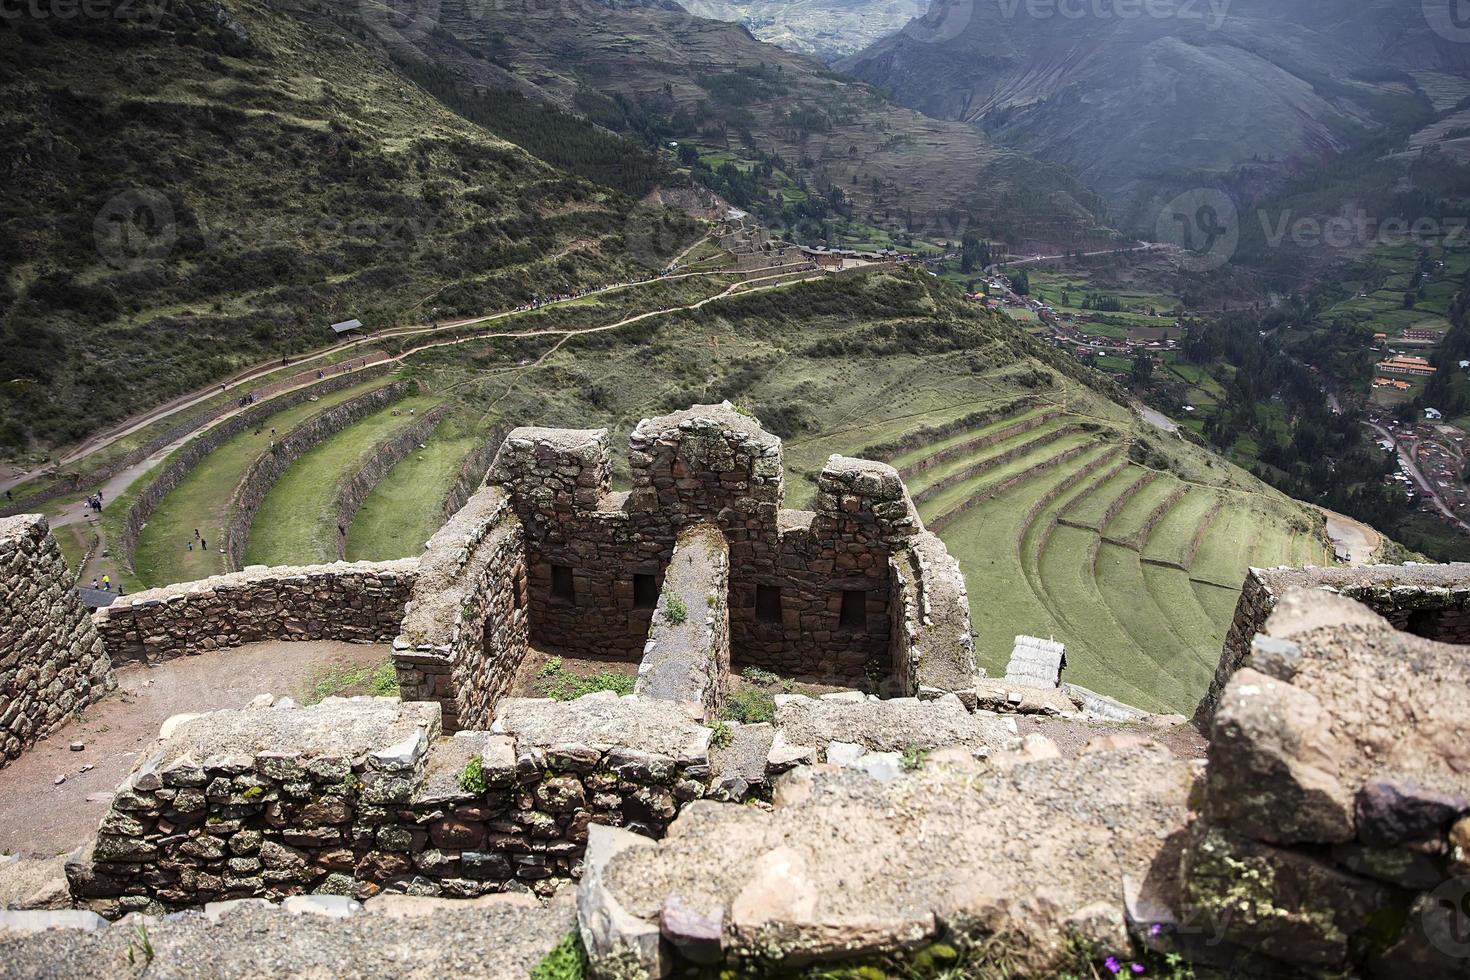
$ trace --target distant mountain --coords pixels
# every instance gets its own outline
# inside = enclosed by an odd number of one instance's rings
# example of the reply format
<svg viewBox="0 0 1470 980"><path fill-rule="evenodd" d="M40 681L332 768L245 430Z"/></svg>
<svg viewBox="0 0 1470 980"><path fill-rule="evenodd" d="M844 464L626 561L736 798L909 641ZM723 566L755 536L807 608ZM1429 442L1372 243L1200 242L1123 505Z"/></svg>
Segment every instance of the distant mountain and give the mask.
<svg viewBox="0 0 1470 980"><path fill-rule="evenodd" d="M929 117L892 103L873 86L838 76L817 60L764 43L738 24L710 20L655 4L549 3L542 0L507 0L489 17L477 0L424 0L420 15L352 0L338 0L340 17L359 19L385 40L400 65L416 61L484 93L511 90L564 107L616 132L633 135L654 146L688 148L714 168L728 167L728 185L716 188L739 205L761 209L806 201L808 217L823 217L819 201L834 202L857 217L957 239L967 230L1016 241L1072 243L1110 234L1096 214L1101 203L1065 171L999 146L972 125Z"/></svg>
<svg viewBox="0 0 1470 980"><path fill-rule="evenodd" d="M937 118L968 121L1004 145L1067 167L1108 200L1116 223L1134 229L1150 226L1161 202L1188 188L1219 185L1258 194L1387 133L1421 127L1470 95L1470 44L1460 43L1452 22L1425 16L1440 0L1167 0L1152 8L1175 16L1116 16L1109 5L1073 5L1087 16L1061 16L1062 7L1051 0L936 0L928 14L837 67L886 89L898 101Z"/></svg>
<svg viewBox="0 0 1470 980"><path fill-rule="evenodd" d="M656 179L650 152L545 108L503 103L489 123L518 137L542 159L453 112L396 70L376 38L353 35L320 12L252 0L172 0L113 17L0 18L0 168L6 175L0 199L0 453L73 440L96 427L269 357L325 344L331 323L355 316L371 326L502 309L539 295L645 274L660 267L658 256L630 252L625 241L643 219L635 201ZM569 170L606 178L601 185L569 174Z"/></svg>
<svg viewBox="0 0 1470 980"><path fill-rule="evenodd" d="M809 54L828 62L856 54L881 39L900 30L913 18L921 17L929 8L929 0L683 0L682 5L690 12L702 17L743 24L757 38L794 52Z"/></svg>

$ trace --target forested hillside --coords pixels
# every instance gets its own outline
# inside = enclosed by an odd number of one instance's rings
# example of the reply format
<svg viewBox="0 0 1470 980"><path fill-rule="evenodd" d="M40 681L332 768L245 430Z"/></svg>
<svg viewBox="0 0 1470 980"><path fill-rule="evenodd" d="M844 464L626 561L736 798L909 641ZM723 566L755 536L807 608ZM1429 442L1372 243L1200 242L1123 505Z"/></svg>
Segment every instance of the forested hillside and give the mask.
<svg viewBox="0 0 1470 980"><path fill-rule="evenodd" d="M356 317L373 326L478 313L657 269L659 256L626 248L626 236L656 215L635 208L634 197L655 181L649 153L544 106L458 98L431 75L417 76L443 103L398 70L372 34L346 31L322 13L246 0L182 0L106 18L0 19L0 127L5 184L0 193L0 243L6 270L0 293L0 452L53 445L253 362L329 343L331 322ZM503 132L561 166L605 181L604 186L567 174L492 134Z"/></svg>

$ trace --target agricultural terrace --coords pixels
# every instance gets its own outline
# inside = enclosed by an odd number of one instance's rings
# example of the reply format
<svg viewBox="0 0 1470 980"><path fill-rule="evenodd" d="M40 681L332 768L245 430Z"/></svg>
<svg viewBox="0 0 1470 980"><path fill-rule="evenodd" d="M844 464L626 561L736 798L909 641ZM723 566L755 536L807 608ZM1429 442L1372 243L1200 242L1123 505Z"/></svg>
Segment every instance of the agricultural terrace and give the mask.
<svg viewBox="0 0 1470 980"><path fill-rule="evenodd" d="M1328 302L1320 316L1321 321L1349 323L1389 334L1390 340L1401 341L1405 330L1416 329L1444 332L1449 329L1448 309L1470 265L1470 243L1462 240L1447 245L1434 244L1427 247L1410 241L1381 245L1347 270L1345 277L1330 286L1326 295ZM1406 305L1405 295L1413 293L1414 305Z"/></svg>
<svg viewBox="0 0 1470 980"><path fill-rule="evenodd" d="M159 503L136 548L138 586L190 580L225 571L224 532L240 482L276 439L287 440L315 418L385 384L417 383L390 403L375 404L313 442L276 476L254 511L243 558L251 563L393 558L416 554L442 522L452 490L484 475L472 453L515 424L608 428L618 446L640 419L677 407L728 399L751 411L785 442L788 507L809 505L818 475L832 452L889 460L902 471L924 520L946 540L968 577L979 657L991 673L1001 672L1016 634L1054 635L1068 645L1071 680L1152 710L1188 710L1205 687L1248 564L1321 563L1329 557L1309 512L1194 444L1151 428L1097 387L1095 376L924 274L908 271L783 284L709 299L723 284L667 283L535 315L406 356L401 371L277 411L205 456ZM361 505L339 522L341 488L389 444L396 458L355 501ZM430 411L446 413L432 430L407 443L396 437ZM107 509L106 524L154 477L151 472ZM613 482L626 485L626 461L617 453ZM633 315L651 295L658 316ZM210 548L189 547L197 526Z"/></svg>
<svg viewBox="0 0 1470 980"><path fill-rule="evenodd" d="M1286 564L1324 564L1331 556L1302 508L1271 494L1190 480L1133 461L1131 429L1044 401L1022 402L914 433L886 454L906 480L924 521L942 537L967 574L979 662L993 674L1002 673L1017 633L1054 637L1068 645L1068 679L1149 710L1188 712L1209 684L1247 567Z"/></svg>

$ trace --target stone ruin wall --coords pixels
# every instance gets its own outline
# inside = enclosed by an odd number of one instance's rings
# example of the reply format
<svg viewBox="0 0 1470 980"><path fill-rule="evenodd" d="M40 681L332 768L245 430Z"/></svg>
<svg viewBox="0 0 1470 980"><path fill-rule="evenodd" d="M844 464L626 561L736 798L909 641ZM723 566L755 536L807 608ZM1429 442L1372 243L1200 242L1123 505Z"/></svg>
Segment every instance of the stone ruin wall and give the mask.
<svg viewBox="0 0 1470 980"><path fill-rule="evenodd" d="M884 464L833 457L819 478L814 511L785 511L781 441L727 406L705 406L640 423L630 438L631 491L613 494L608 431L518 429L507 438L490 477L512 500L526 530L533 637L552 646L626 660L637 657L647 636L654 604L638 601L635 576L649 576L659 591L681 527L706 520L718 527L728 542L730 561L730 626L732 655L737 667L753 665L791 676L835 684L867 685L874 676L891 676L890 622L891 556L908 548L923 526L896 471ZM860 596L859 622L843 619L844 591ZM970 629L967 612L955 628Z"/></svg>
<svg viewBox="0 0 1470 980"><path fill-rule="evenodd" d="M312 709L265 707L210 714L186 723L121 786L92 846L68 861L67 876L83 905L111 916L142 908L182 908L230 898L329 893L367 897L383 890L464 898L521 888L546 896L577 873L591 822L661 837L683 802L703 794L712 732L653 702L628 702L607 693L571 706L541 701L507 701L494 729L441 737L438 705L369 698L332 699ZM253 740L270 749L239 751ZM473 758L476 776L464 776Z"/></svg>
<svg viewBox="0 0 1470 980"><path fill-rule="evenodd" d="M341 375L283 395L245 410L190 441L169 457L132 503L112 544L128 567L132 568L138 539L144 527L163 500L207 457L227 441L266 423L270 416L307 401L363 382L387 373L387 365L369 367L348 375ZM156 448L171 444L171 439Z"/></svg>
<svg viewBox="0 0 1470 980"><path fill-rule="evenodd" d="M501 490L486 487L474 496L430 541L419 563L417 581L393 644L395 668L402 696L409 701L434 701L440 706L445 730L488 727L495 704L508 689L528 650L529 620L524 534L519 520Z"/></svg>
<svg viewBox="0 0 1470 980"><path fill-rule="evenodd" d="M1470 645L1470 564L1456 563L1440 565L1384 565L1353 568L1249 569L1212 683L1195 712L1196 723L1207 724L1227 683L1248 656L1252 639L1261 631L1280 597L1291 589L1324 589L1348 596L1387 619L1396 628L1421 637L1457 645Z"/></svg>
<svg viewBox="0 0 1470 980"><path fill-rule="evenodd" d="M418 558L394 561L295 567L251 566L243 571L120 597L109 606L96 611L93 620L108 653L115 662L159 662L182 656L269 640L334 640L385 644L396 635L419 565Z"/></svg>
<svg viewBox="0 0 1470 980"><path fill-rule="evenodd" d="M1275 608L1215 705L1199 809L1184 851L1177 919L1224 938L1231 947L1316 974L1433 977L1465 976L1464 899L1470 878L1470 781L1464 762L1470 711L1465 696L1470 666L1461 648L1407 634L1357 601L1294 584L1276 596ZM1417 607L1411 594L1464 574L1463 569L1400 569L1420 581L1399 595L1395 613ZM1382 569L1371 569L1351 587L1390 594Z"/></svg>
<svg viewBox="0 0 1470 980"><path fill-rule="evenodd" d="M373 491L389 472L427 440L448 414L448 406L442 406L428 411L402 430L370 448L364 461L352 473L341 480L333 498L333 508L337 527L336 548L338 560L346 558L347 537L346 530L350 528L359 511Z"/></svg>
<svg viewBox="0 0 1470 980"><path fill-rule="evenodd" d="M676 543L643 652L634 693L639 696L674 702L696 721L716 720L726 692L730 670L729 589L730 566L727 543L717 527L698 523L682 529Z"/></svg>
<svg viewBox="0 0 1470 980"><path fill-rule="evenodd" d="M319 412L288 433L253 461L232 493L225 532L225 549L231 567L238 569L244 563L252 522L266 496L294 462L329 438L353 424L418 390L417 382L400 381L391 383Z"/></svg>
<svg viewBox="0 0 1470 980"><path fill-rule="evenodd" d="M72 713L96 701L115 686L109 655L74 589L72 576L43 516L29 515L0 519L0 768L69 720Z"/></svg>

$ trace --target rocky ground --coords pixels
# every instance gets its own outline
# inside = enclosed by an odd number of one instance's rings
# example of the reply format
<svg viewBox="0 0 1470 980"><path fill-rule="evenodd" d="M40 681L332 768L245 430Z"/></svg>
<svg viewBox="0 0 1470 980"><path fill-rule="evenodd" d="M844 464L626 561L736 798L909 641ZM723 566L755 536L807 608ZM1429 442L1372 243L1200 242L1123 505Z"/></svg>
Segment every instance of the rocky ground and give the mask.
<svg viewBox="0 0 1470 980"><path fill-rule="evenodd" d="M392 652L381 646L328 642L270 642L172 660L155 667L132 665L117 670L118 689L5 768L0 779L0 851L42 858L72 850L95 832L115 790L158 736L160 725L174 714L243 707L254 696L264 692L301 699L310 696L318 683L352 679L349 675L385 662ZM73 742L84 747L72 752Z"/></svg>
<svg viewBox="0 0 1470 980"><path fill-rule="evenodd" d="M282 977L437 978L448 976L498 978L525 977L574 927L570 896L545 907L526 895L499 895L477 900L454 902L390 895L368 901L366 906L333 895L292 900L280 907L252 900L144 924L130 917L109 926L94 919L95 931L50 932L0 938L0 956L7 978L73 977L228 978Z"/></svg>

